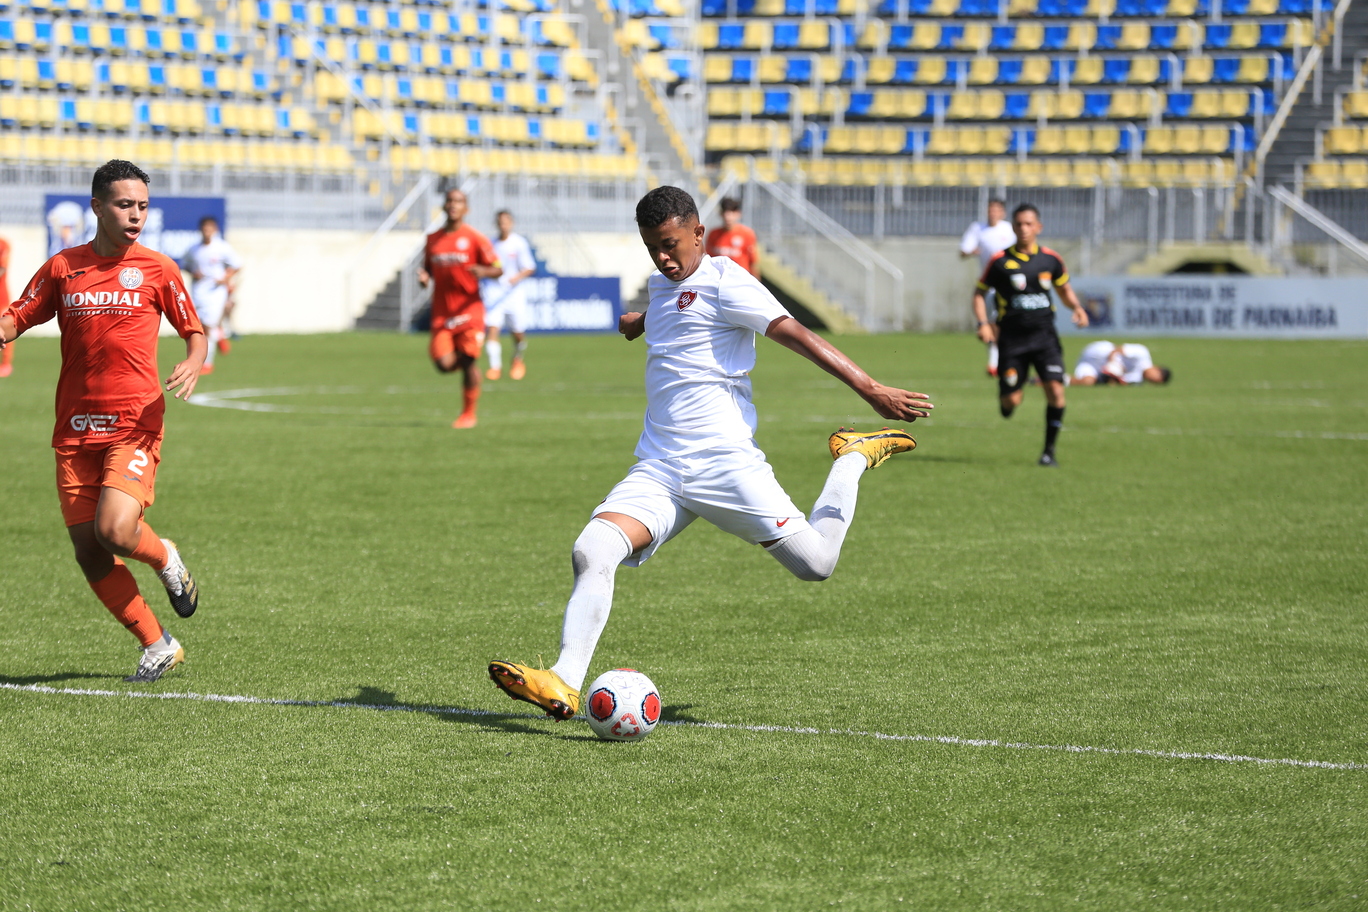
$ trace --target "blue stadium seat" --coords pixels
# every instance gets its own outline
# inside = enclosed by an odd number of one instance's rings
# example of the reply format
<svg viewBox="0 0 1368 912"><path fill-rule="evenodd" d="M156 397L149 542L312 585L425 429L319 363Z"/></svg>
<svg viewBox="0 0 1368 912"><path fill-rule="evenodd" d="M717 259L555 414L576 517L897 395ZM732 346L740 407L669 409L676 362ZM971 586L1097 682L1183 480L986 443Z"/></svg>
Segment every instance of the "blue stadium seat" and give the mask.
<svg viewBox="0 0 1368 912"><path fill-rule="evenodd" d="M1076 61L1071 59L1065 59L1055 58L1051 60L1049 83L1057 85L1064 82L1066 75L1071 78L1076 68Z"/></svg>
<svg viewBox="0 0 1368 912"><path fill-rule="evenodd" d="M778 49L791 49L797 47L799 39L800 26L796 24L786 23L775 24L773 31L773 48Z"/></svg>
<svg viewBox="0 0 1368 912"><path fill-rule="evenodd" d="M994 26L991 31L991 37L988 48L990 50L1011 50L1015 43L1017 30L1015 26Z"/></svg>
<svg viewBox="0 0 1368 912"><path fill-rule="evenodd" d="M932 117L943 117L950 107L952 96L949 92L929 92L926 97L925 115Z"/></svg>
<svg viewBox="0 0 1368 912"><path fill-rule="evenodd" d="M537 55L536 61L539 72L547 79L554 79L559 78L561 71L561 59L559 55L547 53Z"/></svg>
<svg viewBox="0 0 1368 912"><path fill-rule="evenodd" d="M998 74L996 80L998 84L1016 85L1020 80L1023 62L1019 59L1013 60L1000 60L998 64Z"/></svg>
<svg viewBox="0 0 1368 912"><path fill-rule="evenodd" d="M1111 103L1112 97L1110 93L1085 93L1083 110L1081 116L1085 118L1092 118L1099 119L1107 117Z"/></svg>
<svg viewBox="0 0 1368 912"><path fill-rule="evenodd" d="M963 17L984 17L995 16L999 13L997 0L961 0L959 9L956 15Z"/></svg>
<svg viewBox="0 0 1368 912"><path fill-rule="evenodd" d="M1272 116L1277 111L1277 102L1272 89L1266 88L1262 89L1254 89L1251 93L1251 115L1260 113L1265 116Z"/></svg>
<svg viewBox="0 0 1368 912"><path fill-rule="evenodd" d="M1016 155L1029 154L1034 146L1036 134L1036 130L1026 129L1012 130L1011 137L1007 153Z"/></svg>
<svg viewBox="0 0 1368 912"><path fill-rule="evenodd" d="M765 91L763 95L763 103L762 112L764 116L779 117L785 117L790 116L792 95L786 91Z"/></svg>
<svg viewBox="0 0 1368 912"><path fill-rule="evenodd" d="M1178 26L1174 24L1155 24L1151 26L1150 41L1150 47L1156 49L1171 49L1177 40L1178 32Z"/></svg>
<svg viewBox="0 0 1368 912"><path fill-rule="evenodd" d="M1116 25L1098 25L1094 50L1114 50L1122 35L1122 26Z"/></svg>
<svg viewBox="0 0 1368 912"><path fill-rule="evenodd" d="M650 25L647 32L660 48L667 49L678 49L682 44L678 32L669 25Z"/></svg>
<svg viewBox="0 0 1368 912"><path fill-rule="evenodd" d="M809 84L812 80L812 62L810 57L787 57L785 81L796 84Z"/></svg>
<svg viewBox="0 0 1368 912"><path fill-rule="evenodd" d="M1204 46L1208 48L1225 48L1229 43L1231 35L1232 26L1228 24L1206 25Z"/></svg>
<svg viewBox="0 0 1368 912"><path fill-rule="evenodd" d="M917 59L897 59L895 63L894 72L890 82L898 84L910 84L915 81L919 67Z"/></svg>
<svg viewBox="0 0 1368 912"><path fill-rule="evenodd" d="M1171 92L1167 95L1166 108L1164 116L1169 117L1184 118L1189 116L1192 107L1193 95L1189 92Z"/></svg>
<svg viewBox="0 0 1368 912"><path fill-rule="evenodd" d="M1222 0L1222 15L1237 16L1244 16L1248 12L1249 0Z"/></svg>
<svg viewBox="0 0 1368 912"><path fill-rule="evenodd" d="M727 15L727 4L726 0L702 0L701 5L701 15L705 17L715 17Z"/></svg>
<svg viewBox="0 0 1368 912"><path fill-rule="evenodd" d="M1285 45L1287 28L1286 23L1261 23L1258 47L1265 48L1280 48Z"/></svg>
<svg viewBox="0 0 1368 912"><path fill-rule="evenodd" d="M925 149L929 141L930 135L930 131L925 129L908 129L905 134L904 146L902 152L904 154L916 154Z"/></svg>
<svg viewBox="0 0 1368 912"><path fill-rule="evenodd" d="M1107 83L1123 83L1127 81L1130 74L1131 62L1129 58L1104 59L1102 82Z"/></svg>
<svg viewBox="0 0 1368 912"><path fill-rule="evenodd" d="M892 49L905 49L909 47L914 35L914 26L906 24L895 24L889 29L888 47Z"/></svg>
<svg viewBox="0 0 1368 912"><path fill-rule="evenodd" d="M731 50L738 49L743 45L745 28L743 24L725 23L718 26L718 39L717 48L721 50Z"/></svg>
<svg viewBox="0 0 1368 912"><path fill-rule="evenodd" d="M1041 46L1041 50L1060 50L1067 44L1070 30L1068 26L1048 26L1043 29L1044 34Z"/></svg>
<svg viewBox="0 0 1368 912"><path fill-rule="evenodd" d="M948 84L958 84L962 78L967 78L971 70L972 62L968 60L952 60L947 62L944 82Z"/></svg>
<svg viewBox="0 0 1368 912"><path fill-rule="evenodd" d="M1218 58L1213 61L1212 83L1232 83L1238 81L1241 65L1241 58L1236 57L1232 58Z"/></svg>
<svg viewBox="0 0 1368 912"><path fill-rule="evenodd" d="M855 92L850 95L845 116L854 117L865 117L869 115L869 110L873 103L873 92Z"/></svg>
<svg viewBox="0 0 1368 912"><path fill-rule="evenodd" d="M944 25L941 29L940 41L937 46L938 49L947 50L954 50L962 39L964 34L964 26L958 25Z"/></svg>
<svg viewBox="0 0 1368 912"><path fill-rule="evenodd" d="M691 60L689 57L673 56L666 59L670 70L676 77L682 80L687 80L693 78L694 74L691 68Z"/></svg>
<svg viewBox="0 0 1368 912"><path fill-rule="evenodd" d="M734 82L748 82L752 81L755 68L755 62L753 58L736 57L732 59L732 73L731 80Z"/></svg>
<svg viewBox="0 0 1368 912"><path fill-rule="evenodd" d="M1133 132L1127 129L1120 130L1118 145L1116 151L1119 154L1126 154L1131 152L1137 139ZM1144 130L1140 129L1138 138L1139 148L1143 150L1144 140Z"/></svg>
<svg viewBox="0 0 1368 912"><path fill-rule="evenodd" d="M1027 118L1030 104L1030 93L1005 93L1004 98L1004 105L1003 118L1011 120L1021 120Z"/></svg>

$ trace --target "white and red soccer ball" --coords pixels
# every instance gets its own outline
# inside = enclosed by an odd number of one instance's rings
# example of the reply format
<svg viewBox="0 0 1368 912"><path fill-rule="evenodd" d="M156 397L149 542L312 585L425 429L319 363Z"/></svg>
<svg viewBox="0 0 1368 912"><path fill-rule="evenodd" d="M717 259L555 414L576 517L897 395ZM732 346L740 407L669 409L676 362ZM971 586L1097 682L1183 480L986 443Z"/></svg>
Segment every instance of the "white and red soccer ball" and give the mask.
<svg viewBox="0 0 1368 912"><path fill-rule="evenodd" d="M596 678L589 687L585 709L588 722L595 734L606 740L629 741L642 741L653 731L660 719L662 706L658 690L646 675L632 669L610 670Z"/></svg>

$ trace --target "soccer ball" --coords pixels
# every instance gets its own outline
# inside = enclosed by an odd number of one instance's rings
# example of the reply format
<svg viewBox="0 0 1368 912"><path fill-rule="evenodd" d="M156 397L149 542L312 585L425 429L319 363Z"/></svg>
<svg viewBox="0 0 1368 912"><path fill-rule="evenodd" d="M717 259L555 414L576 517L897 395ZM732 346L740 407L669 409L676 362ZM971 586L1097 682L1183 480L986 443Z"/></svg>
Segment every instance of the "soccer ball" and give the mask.
<svg viewBox="0 0 1368 912"><path fill-rule="evenodd" d="M661 716L661 700L657 689L647 676L635 670L626 668L608 671L596 678L590 686L586 707L589 725L601 739L622 741L642 741L653 731Z"/></svg>

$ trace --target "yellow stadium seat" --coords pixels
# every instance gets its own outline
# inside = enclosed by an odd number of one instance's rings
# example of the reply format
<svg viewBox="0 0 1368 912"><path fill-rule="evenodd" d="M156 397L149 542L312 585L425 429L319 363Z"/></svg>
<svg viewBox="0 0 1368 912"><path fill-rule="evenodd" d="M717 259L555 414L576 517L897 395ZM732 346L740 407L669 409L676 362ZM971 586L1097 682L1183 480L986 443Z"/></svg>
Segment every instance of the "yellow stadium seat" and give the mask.
<svg viewBox="0 0 1368 912"><path fill-rule="evenodd" d="M1182 179L1187 182L1194 183L1205 183L1211 180L1213 176L1213 169L1210 162L1205 159L1189 159L1182 162Z"/></svg>
<svg viewBox="0 0 1368 912"><path fill-rule="evenodd" d="M1322 133L1322 146L1325 154L1334 155L1358 154L1361 150L1362 134L1361 128L1341 126L1328 128Z"/></svg>
<svg viewBox="0 0 1368 912"><path fill-rule="evenodd" d="M1194 84L1206 84L1211 81L1214 71L1214 59L1210 57L1196 56L1183 58L1183 82Z"/></svg>
<svg viewBox="0 0 1368 912"><path fill-rule="evenodd" d="M1342 104L1342 110L1345 116L1352 118L1368 118L1368 91L1352 91L1345 94Z"/></svg>
<svg viewBox="0 0 1368 912"><path fill-rule="evenodd" d="M1087 154L1091 150L1092 136L1092 130L1087 127L1068 127L1063 129L1063 149L1066 154L1077 155Z"/></svg>
<svg viewBox="0 0 1368 912"><path fill-rule="evenodd" d="M721 83L730 81L732 73L732 60L730 55L724 54L707 54L704 58L703 74L705 82L712 83Z"/></svg>
<svg viewBox="0 0 1368 912"><path fill-rule="evenodd" d="M1110 155L1116 152L1120 144L1120 128L1113 126L1097 126L1092 129L1089 145L1087 150L1090 154L1105 155Z"/></svg>
<svg viewBox="0 0 1368 912"><path fill-rule="evenodd" d="M1038 6L1038 0L1009 0L1008 12L1011 18L1028 18L1032 16L1036 13Z"/></svg>
<svg viewBox="0 0 1368 912"><path fill-rule="evenodd" d="M1073 74L1070 80L1074 85L1094 85L1101 82L1104 72L1103 59L1096 57L1086 57L1078 60Z"/></svg>
<svg viewBox="0 0 1368 912"><path fill-rule="evenodd" d="M1037 22L1023 22L1017 26L1013 44L1013 48L1017 50L1038 50L1044 42L1044 25Z"/></svg>
<svg viewBox="0 0 1368 912"><path fill-rule="evenodd" d="M944 80L947 68L947 63L945 57L923 57L915 74L914 81L921 84L939 84Z"/></svg>
<svg viewBox="0 0 1368 912"><path fill-rule="evenodd" d="M978 51L988 47L992 37L992 27L986 23L978 22L972 22L964 26L964 31L960 39L956 44L958 49L969 51Z"/></svg>
<svg viewBox="0 0 1368 912"><path fill-rule="evenodd" d="M1198 21L1188 18L1180 23L1173 46L1173 50L1194 50L1199 51L1203 46L1205 38L1204 26Z"/></svg>
<svg viewBox="0 0 1368 912"><path fill-rule="evenodd" d="M1043 85L1050 79L1051 61L1047 56L1032 56L1027 57L1023 60L1020 77L1018 81L1018 85Z"/></svg>
<svg viewBox="0 0 1368 912"><path fill-rule="evenodd" d="M919 90L904 90L896 93L898 105L898 112L896 116L906 119L914 119L923 117L926 113L926 92Z"/></svg>
<svg viewBox="0 0 1368 912"><path fill-rule="evenodd" d="M1231 49L1244 49L1253 48L1258 45L1260 34L1259 24L1255 22L1237 21L1231 25L1230 37L1226 46Z"/></svg>
<svg viewBox="0 0 1368 912"><path fill-rule="evenodd" d="M1267 56L1246 56L1241 59L1237 81L1251 83L1262 83L1268 81L1270 76L1270 62Z"/></svg>
<svg viewBox="0 0 1368 912"><path fill-rule="evenodd" d="M824 21L806 20L800 25L797 47L813 51L827 48L830 43L830 31L828 25ZM770 29L766 26L765 44L768 45ZM750 32L750 25L747 25L747 36Z"/></svg>
<svg viewBox="0 0 1368 912"><path fill-rule="evenodd" d="M1112 119L1131 120L1143 118L1150 115L1155 95L1145 91L1134 91L1121 90L1113 92L1108 114Z"/></svg>
<svg viewBox="0 0 1368 912"><path fill-rule="evenodd" d="M1350 189L1361 189L1368 188L1368 159L1349 159L1340 164L1340 177L1341 185Z"/></svg>
<svg viewBox="0 0 1368 912"><path fill-rule="evenodd" d="M729 117L740 116L740 98L737 90L714 88L707 93L707 114L711 117Z"/></svg>
<svg viewBox="0 0 1368 912"><path fill-rule="evenodd" d="M975 94L966 92L957 92L951 97L951 101L945 115L947 119L958 120L972 120L978 118L978 99Z"/></svg>
<svg viewBox="0 0 1368 912"><path fill-rule="evenodd" d="M1071 50L1087 50L1092 48L1096 41L1096 24L1091 22L1075 23L1070 25L1065 47Z"/></svg>
<svg viewBox="0 0 1368 912"><path fill-rule="evenodd" d="M962 154L971 155L983 154L985 150L985 131L977 128L968 128L957 131L957 151Z"/></svg>
<svg viewBox="0 0 1368 912"><path fill-rule="evenodd" d="M1174 129L1167 127L1152 127L1146 132L1144 146L1144 153L1148 155L1162 155L1171 153L1174 149Z"/></svg>
<svg viewBox="0 0 1368 912"><path fill-rule="evenodd" d="M1180 126L1172 129L1172 151L1181 154L1197 154L1201 147L1201 131L1199 127L1193 126Z"/></svg>
<svg viewBox="0 0 1368 912"><path fill-rule="evenodd" d="M1243 118L1249 114L1250 102L1250 96L1248 92L1242 89L1222 91L1219 96L1220 103L1218 116L1229 118Z"/></svg>
<svg viewBox="0 0 1368 912"><path fill-rule="evenodd" d="M1150 27L1148 23L1128 22L1122 28L1122 33L1117 44L1118 49L1135 51L1147 48L1150 42Z"/></svg>
<svg viewBox="0 0 1368 912"><path fill-rule="evenodd" d="M758 61L757 70L759 81L766 83L778 83L786 81L787 71L787 59L778 55L764 55Z"/></svg>
<svg viewBox="0 0 1368 912"><path fill-rule="evenodd" d="M1308 47L1316 42L1313 21L1308 18L1300 18L1289 21L1284 41L1284 47Z"/></svg>
<svg viewBox="0 0 1368 912"><path fill-rule="evenodd" d="M712 151L722 151L736 148L736 123L710 122L705 135L705 149Z"/></svg>
<svg viewBox="0 0 1368 912"><path fill-rule="evenodd" d="M1332 161L1319 161L1307 163L1303 172L1303 178L1306 185L1315 188L1333 188L1338 186L1340 166L1338 162Z"/></svg>
<svg viewBox="0 0 1368 912"><path fill-rule="evenodd" d="M879 85L888 83L893 77L895 70L895 62L893 58L886 56L877 56L868 59L866 63L865 79L867 83Z"/></svg>
<svg viewBox="0 0 1368 912"><path fill-rule="evenodd" d="M920 22L915 25L909 44L909 49L920 50L930 50L936 48L940 41L941 33L941 28L939 24Z"/></svg>
<svg viewBox="0 0 1368 912"><path fill-rule="evenodd" d="M1065 142L1064 129L1056 127L1037 128L1034 145L1032 151L1039 155L1052 155L1061 154L1064 150Z"/></svg>
<svg viewBox="0 0 1368 912"><path fill-rule="evenodd" d="M998 58L990 56L983 56L973 58L967 80L969 85L991 85L996 81L998 74Z"/></svg>
<svg viewBox="0 0 1368 912"><path fill-rule="evenodd" d="M877 49L882 50L886 48L888 34L887 25L880 19L869 19L866 24L857 41L857 46L862 49L870 50Z"/></svg>
<svg viewBox="0 0 1368 912"><path fill-rule="evenodd" d="M1115 13L1115 0L1090 0L1084 14L1088 18L1106 19Z"/></svg>
<svg viewBox="0 0 1368 912"><path fill-rule="evenodd" d="M1154 84L1160 80L1160 61L1158 57L1151 55L1138 55L1132 58L1127 81L1132 84Z"/></svg>

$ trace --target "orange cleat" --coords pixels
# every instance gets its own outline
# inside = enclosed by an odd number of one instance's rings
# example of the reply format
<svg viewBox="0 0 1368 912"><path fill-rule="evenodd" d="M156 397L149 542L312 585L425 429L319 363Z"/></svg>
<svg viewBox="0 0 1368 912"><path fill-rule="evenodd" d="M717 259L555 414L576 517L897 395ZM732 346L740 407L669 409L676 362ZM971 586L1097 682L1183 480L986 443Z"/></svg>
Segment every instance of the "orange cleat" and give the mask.
<svg viewBox="0 0 1368 912"><path fill-rule="evenodd" d="M231 342L227 337L221 337L217 342L217 347L219 352L225 354L229 353L232 347Z"/></svg>
<svg viewBox="0 0 1368 912"><path fill-rule="evenodd" d="M485 379L493 381L494 380L499 380L502 374L501 369L495 368L489 368L485 374Z"/></svg>
<svg viewBox="0 0 1368 912"><path fill-rule="evenodd" d="M524 362L520 359L513 359L510 369L510 378L514 380L520 380L525 377L526 371Z"/></svg>
<svg viewBox="0 0 1368 912"><path fill-rule="evenodd" d="M0 378L6 378L12 375L13 369L12 365L8 364L0 365Z"/></svg>
<svg viewBox="0 0 1368 912"><path fill-rule="evenodd" d="M467 429L474 428L477 423L476 413L472 412L464 412L453 422L452 427L455 429Z"/></svg>
<svg viewBox="0 0 1368 912"><path fill-rule="evenodd" d="M199 374L202 376L212 374L214 370L214 366L210 364L206 364L201 367Z"/></svg>

